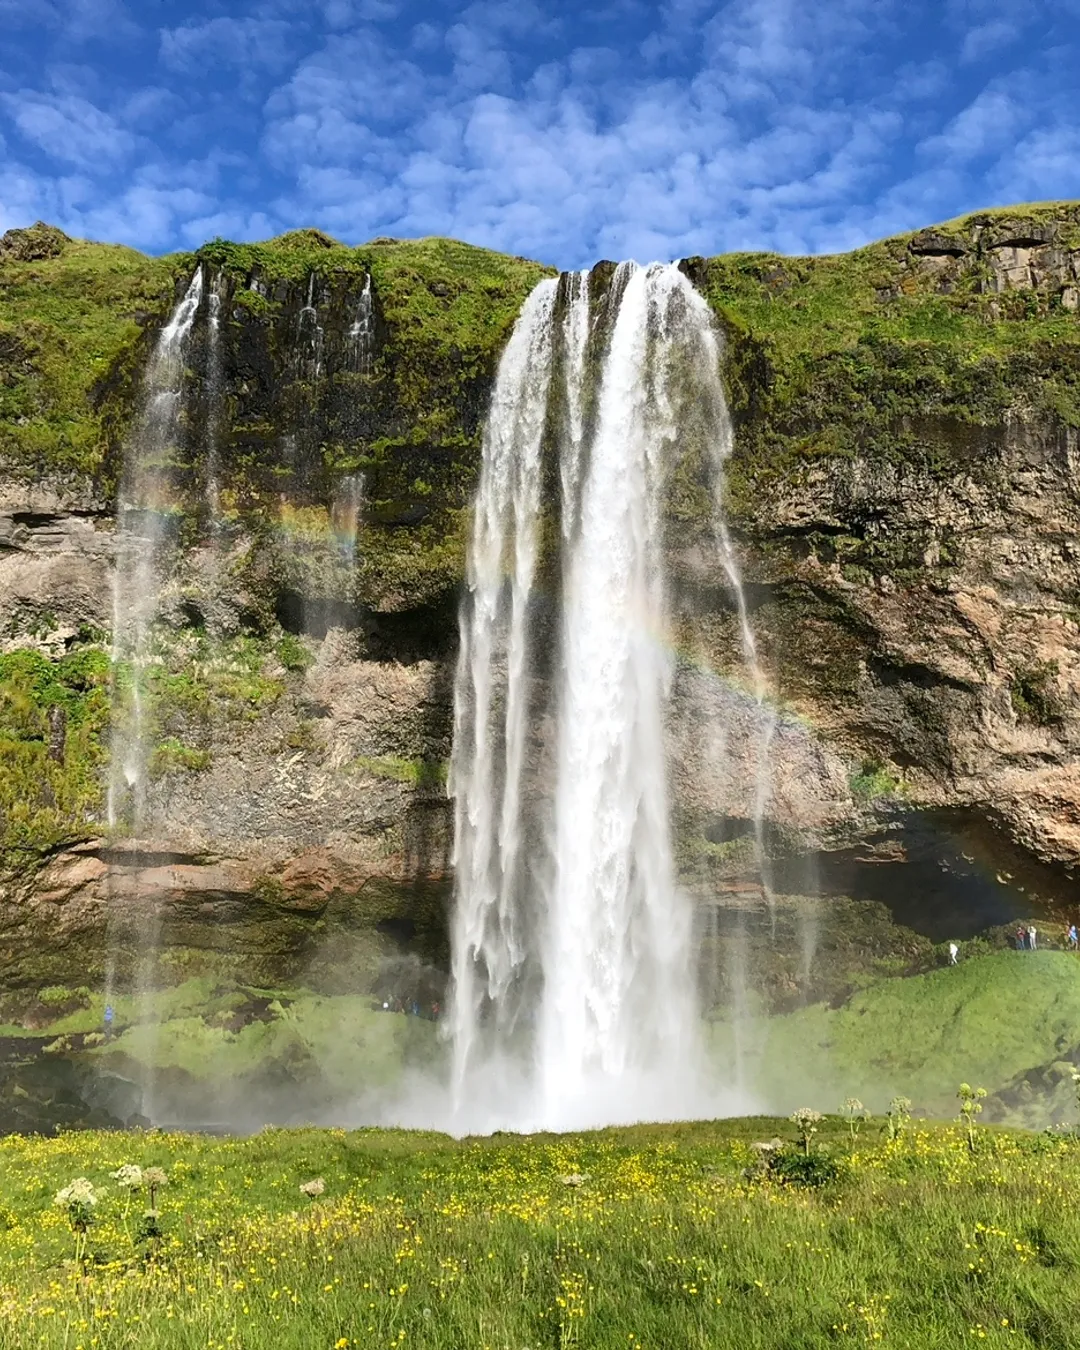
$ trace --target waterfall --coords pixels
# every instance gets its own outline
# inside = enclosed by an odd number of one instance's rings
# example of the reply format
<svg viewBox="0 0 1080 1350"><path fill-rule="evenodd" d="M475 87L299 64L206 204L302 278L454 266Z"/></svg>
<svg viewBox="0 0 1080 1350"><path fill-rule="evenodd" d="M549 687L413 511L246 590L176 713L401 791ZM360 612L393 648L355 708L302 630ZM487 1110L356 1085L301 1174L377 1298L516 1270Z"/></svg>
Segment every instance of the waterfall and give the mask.
<svg viewBox="0 0 1080 1350"><path fill-rule="evenodd" d="M454 863L458 889L452 936L453 999L451 1009L455 1092L461 1097L478 1056L485 1013L490 1011L497 1040L510 1037L517 1009L515 985L528 951L523 926L520 789L525 730L527 609L537 554L537 521L540 504L540 452L552 372L552 324L557 283L541 281L526 302L500 362L486 430L467 570L467 595L460 618L460 651L454 691L454 739L448 788L455 801Z"/></svg>
<svg viewBox="0 0 1080 1350"><path fill-rule="evenodd" d="M317 308L315 304L315 288L316 276L313 271L309 276L308 292L305 305L301 308L297 323L297 370L302 378L317 382L322 374L323 360L324 331L319 322Z"/></svg>
<svg viewBox="0 0 1080 1350"><path fill-rule="evenodd" d="M359 533L364 501L364 477L361 473L343 476L335 490L330 513L332 534L338 559L344 561L351 570L356 567L359 544Z"/></svg>
<svg viewBox="0 0 1080 1350"><path fill-rule="evenodd" d="M699 447L716 487L732 438L719 370L719 342L708 306L676 267L622 264L611 281L607 338L593 327L586 274L540 283L524 306L499 368L485 441L462 613L450 790L455 802L456 905L452 938L454 987L451 1016L458 1125L572 1128L635 1119L692 1116L716 1106L702 1086L692 949L692 904L676 885L666 778L665 714L673 676L664 556L664 491L677 457ZM544 633L538 572L543 454L551 441L558 456L562 599L557 622ZM738 573L716 492L716 553L737 598L746 662L765 694Z"/></svg>
<svg viewBox="0 0 1080 1350"><path fill-rule="evenodd" d="M663 638L666 620L661 528L661 496L665 453L676 435L662 349L672 291L687 285L675 269L644 270L624 263L612 283L621 297L601 378L596 423L581 484L579 531L569 557L563 601L562 665L555 815L554 883L549 897L538 1052L541 1099L550 1125L574 1126L603 1086L634 1092L628 1078L692 1056L697 1022L688 980L690 912L675 888L664 764L663 711L673 669ZM615 1091L609 1108L632 1114L648 1109L644 1101L615 1101Z"/></svg>
<svg viewBox="0 0 1080 1350"><path fill-rule="evenodd" d="M371 277L370 273L366 276L364 286L358 304L356 316L347 333L347 354L350 368L356 373L364 375L371 375L373 366L375 328Z"/></svg>
<svg viewBox="0 0 1080 1350"><path fill-rule="evenodd" d="M206 390L207 400L207 433L206 497L211 533L216 542L220 519L220 422L223 387L223 373L221 335L221 293L222 279L219 274L212 284L208 299L208 341Z"/></svg>
<svg viewBox="0 0 1080 1350"><path fill-rule="evenodd" d="M131 667L131 704L126 717L114 717L107 808L110 829L118 827L124 815L128 833L138 835L144 818L147 765L144 687L152 622L156 614L160 585L159 564L171 527L171 472L179 431L186 345L203 296L203 274L201 266L160 334L145 374L142 410L127 443L117 510L117 543L113 587L112 667L115 678L123 663Z"/></svg>
<svg viewBox="0 0 1080 1350"><path fill-rule="evenodd" d="M113 726L107 801L109 830L121 832L134 842L128 860L136 869L141 865L140 844L145 832L151 729L147 724L147 672L153 658L152 634L159 603L162 576L176 524L173 476L180 437L185 359L190 334L203 297L204 280L201 266L160 334L144 375L142 409L127 441L117 507L116 550L113 584L113 626L111 659L113 694ZM134 980L139 1019L149 1021L154 962L159 940L159 916L144 907L141 896L134 894L136 909L121 926L124 941L129 941L131 917L135 925ZM106 972L106 1000L112 1002L116 974L117 916L110 912L108 923L109 943ZM151 1066L143 1083L142 1113L152 1117L155 1076Z"/></svg>
<svg viewBox="0 0 1080 1350"><path fill-rule="evenodd" d="M563 367L566 403L566 424L560 453L560 475L563 537L568 540L574 532L579 499L582 451L584 436L584 390L585 362L590 323L589 274L583 271L570 274L562 335L565 354Z"/></svg>

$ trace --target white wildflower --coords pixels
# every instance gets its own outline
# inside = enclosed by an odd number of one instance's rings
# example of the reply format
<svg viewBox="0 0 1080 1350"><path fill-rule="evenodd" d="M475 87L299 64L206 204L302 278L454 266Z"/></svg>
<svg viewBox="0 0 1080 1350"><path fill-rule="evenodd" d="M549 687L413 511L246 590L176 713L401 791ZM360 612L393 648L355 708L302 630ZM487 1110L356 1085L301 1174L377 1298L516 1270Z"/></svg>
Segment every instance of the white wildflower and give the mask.
<svg viewBox="0 0 1080 1350"><path fill-rule="evenodd" d="M60 1207L82 1206L88 1208L96 1206L98 1199L98 1195L92 1183L86 1177L80 1177L70 1183L55 1194L53 1204Z"/></svg>

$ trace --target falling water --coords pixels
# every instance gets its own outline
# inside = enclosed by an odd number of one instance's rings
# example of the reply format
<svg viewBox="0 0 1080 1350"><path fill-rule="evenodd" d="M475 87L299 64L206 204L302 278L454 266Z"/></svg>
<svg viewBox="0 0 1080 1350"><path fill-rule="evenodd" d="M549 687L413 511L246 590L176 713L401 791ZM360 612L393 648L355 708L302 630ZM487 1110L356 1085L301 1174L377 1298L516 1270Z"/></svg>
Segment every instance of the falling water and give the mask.
<svg viewBox="0 0 1080 1350"><path fill-rule="evenodd" d="M117 511L117 553L113 587L112 665L115 673L125 662L131 669L131 705L127 718L117 718L114 725L107 807L110 829L124 821L129 833L138 834L144 818L147 758L144 687L151 628L158 604L160 555L169 533L171 514L171 467L179 433L185 347L203 295L203 273L200 267L159 337L144 378L143 409L127 445Z"/></svg>
<svg viewBox="0 0 1080 1350"><path fill-rule="evenodd" d="M207 409L206 496L211 531L216 535L220 514L220 420L223 385L223 372L221 334L221 293L222 279L220 275L212 283L208 299L208 362L206 388Z"/></svg>
<svg viewBox="0 0 1080 1350"><path fill-rule="evenodd" d="M347 333L347 350L350 368L356 373L364 375L371 375L373 366L374 346L374 312L371 276L369 272L366 279L359 301L356 316Z"/></svg>
<svg viewBox="0 0 1080 1350"><path fill-rule="evenodd" d="M664 558L664 491L671 463L692 443L703 447L714 480L732 443L719 370L719 346L709 309L677 268L623 264L612 281L606 350L593 353L587 276L541 282L524 307L499 370L485 445L462 617L451 788L456 804L453 1038L459 1122L475 1127L480 1074L489 1109L483 1122L566 1128L621 1120L692 1115L716 1105L703 1091L691 945L692 901L676 887L666 780L665 713L672 680ZM546 430L556 443L561 487L562 588L555 667L531 633L538 552L541 462ZM733 550L721 517L717 530L718 557L737 596L747 653L755 654ZM534 748L527 732L542 736L535 685L549 669L552 746ZM549 408L554 369L561 370L564 417ZM492 1084L503 1086L503 1101L491 1099Z"/></svg>
<svg viewBox="0 0 1080 1350"><path fill-rule="evenodd" d="M331 524L335 546L339 559L343 559L352 567L356 565L364 497L364 478L361 473L343 476L336 489L331 508Z"/></svg>
<svg viewBox="0 0 1080 1350"><path fill-rule="evenodd" d="M568 295L563 322L564 360L563 364L566 404L566 425L561 447L560 472L563 535L568 541L574 532L578 507L584 433L584 389L585 363L590 321L589 274L583 271L570 274L568 281Z"/></svg>
<svg viewBox="0 0 1080 1350"><path fill-rule="evenodd" d="M204 278L200 267L160 335L145 374L142 410L127 444L117 510L117 540L113 587L112 665L115 707L107 801L109 830L122 830L134 843L129 860L136 872L141 865L139 842L145 834L150 741L147 723L146 680L152 657L152 627L157 613L162 572L173 523L172 473L181 427L181 407L187 342L203 296ZM144 909L141 896L134 894L136 913L135 989L140 1020L148 1019L153 958L159 941L157 915ZM115 975L116 929L111 922L105 997L111 1002ZM153 1071L143 1086L143 1112L152 1113Z"/></svg>
<svg viewBox="0 0 1080 1350"><path fill-rule="evenodd" d="M317 381L322 375L324 331L319 322L315 299L316 273L312 272L309 277L308 293L305 305L300 310L297 327L296 358L299 372L303 378Z"/></svg>
<svg viewBox="0 0 1080 1350"><path fill-rule="evenodd" d="M644 270L624 263L612 283L621 297L601 380L595 430L582 480L578 537L566 567L562 643L563 683L559 707L558 775L555 796L555 876L548 909L538 1055L541 1102L548 1124L563 1128L592 1122L591 1113L653 1114L671 1104L642 1100L643 1079L693 1061L697 1026L689 969L690 908L675 886L666 785L663 715L673 670L663 638L667 613L662 553L661 502L666 453L679 431L666 379L671 297L688 284L675 269Z"/></svg>
<svg viewBox="0 0 1080 1350"><path fill-rule="evenodd" d="M512 1035L518 1009L519 981L528 951L523 920L520 790L526 718L526 663L527 607L536 561L540 482L540 452L552 372L552 328L557 282L541 281L526 301L500 363L486 430L467 572L468 593L460 619L460 653L455 685L454 744L448 787L455 800L454 866L458 885L452 937L454 996L451 1011L455 1093L460 1107L470 1072L479 1068L485 1019L493 1024L495 1054Z"/></svg>

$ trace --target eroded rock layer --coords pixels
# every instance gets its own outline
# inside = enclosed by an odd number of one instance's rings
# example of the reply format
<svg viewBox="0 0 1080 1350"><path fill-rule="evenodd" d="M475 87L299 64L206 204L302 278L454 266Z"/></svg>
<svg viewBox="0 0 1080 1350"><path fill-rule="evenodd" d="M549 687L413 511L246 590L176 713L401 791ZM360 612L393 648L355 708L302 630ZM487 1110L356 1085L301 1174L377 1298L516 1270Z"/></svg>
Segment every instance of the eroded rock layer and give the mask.
<svg viewBox="0 0 1080 1350"><path fill-rule="evenodd" d="M366 981L389 960L445 961L449 821L443 778L450 748L457 595L484 412L496 361L521 302L545 268L445 241L384 241L349 250L312 230L261 245L210 244L198 254L155 259L37 227L3 237L0 261L0 961L9 985L79 980L99 971L153 909L165 952L211 952L268 981L311 974ZM737 255L683 264L719 317L737 437L727 488L755 629L780 708L768 804L770 848L788 891L878 895L849 871L935 867L979 874L984 918L1017 886L1046 902L1068 903L1080 848L1076 697L1080 666L1080 312L1080 207L1055 205L978 216L832 259ZM706 907L762 903L746 836L758 738L729 596L708 544L709 506L691 453L669 484L666 531L675 586L677 672L669 738L682 878ZM170 466L171 561L163 573L150 699L149 820L138 840L105 828L104 771L114 706L109 669L117 480L153 338L199 265L220 307L219 349L212 354L207 312L196 320L183 395L182 441ZM911 822L925 812L963 823L939 846ZM598 264L589 282L601 324L612 266Z"/></svg>

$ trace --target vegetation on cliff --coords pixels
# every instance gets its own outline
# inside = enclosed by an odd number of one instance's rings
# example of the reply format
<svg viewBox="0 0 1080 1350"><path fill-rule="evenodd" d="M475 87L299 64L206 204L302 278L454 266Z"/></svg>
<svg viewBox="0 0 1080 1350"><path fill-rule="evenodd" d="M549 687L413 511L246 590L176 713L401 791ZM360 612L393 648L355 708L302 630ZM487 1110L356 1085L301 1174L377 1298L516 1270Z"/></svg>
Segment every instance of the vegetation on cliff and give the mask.
<svg viewBox="0 0 1080 1350"><path fill-rule="evenodd" d="M54 846L85 836L88 820L99 812L103 801L103 772L109 716L109 663L107 654L96 646L77 647L54 662L34 650L21 649L0 655L0 864L35 861Z"/></svg>
<svg viewBox="0 0 1080 1350"><path fill-rule="evenodd" d="M937 227L891 238L847 254L804 258L765 254L738 254L690 261L685 265L721 317L729 339L728 377L739 433L733 485L737 504L748 513L764 480L799 472L815 461L837 456L913 463L939 473L975 472L1009 418L1034 418L1080 428L1080 204L1049 203L977 213ZM875 556L872 544L853 562L873 568L897 561Z"/></svg>

